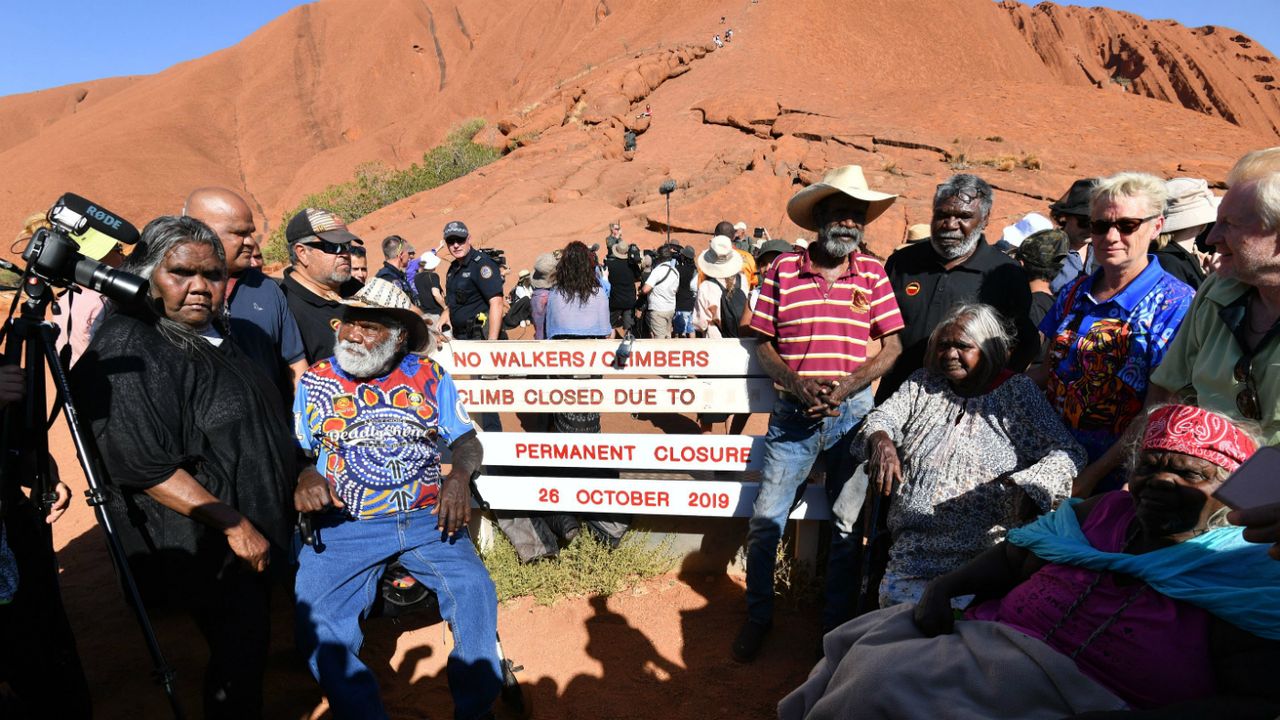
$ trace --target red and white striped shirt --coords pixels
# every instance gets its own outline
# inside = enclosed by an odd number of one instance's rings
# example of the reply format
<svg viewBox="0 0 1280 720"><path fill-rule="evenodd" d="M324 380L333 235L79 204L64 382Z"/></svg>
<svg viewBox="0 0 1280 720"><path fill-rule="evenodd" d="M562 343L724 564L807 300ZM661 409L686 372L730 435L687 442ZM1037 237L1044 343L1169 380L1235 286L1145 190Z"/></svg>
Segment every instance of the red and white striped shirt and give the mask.
<svg viewBox="0 0 1280 720"><path fill-rule="evenodd" d="M811 265L807 252L781 254L766 272L750 325L754 330L776 339L777 352L792 370L805 377L841 377L852 373L867 360L867 343L901 330L904 325L889 278L881 261L867 255L853 252L841 277L831 284Z"/></svg>

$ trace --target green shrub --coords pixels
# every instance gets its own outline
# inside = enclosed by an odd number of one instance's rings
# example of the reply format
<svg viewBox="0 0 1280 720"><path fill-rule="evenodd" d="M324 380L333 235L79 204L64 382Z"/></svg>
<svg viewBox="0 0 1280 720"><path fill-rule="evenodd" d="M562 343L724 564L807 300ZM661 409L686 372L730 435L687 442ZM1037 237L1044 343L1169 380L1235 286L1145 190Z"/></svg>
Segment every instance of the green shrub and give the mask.
<svg viewBox="0 0 1280 720"><path fill-rule="evenodd" d="M500 533L496 533L491 547L481 555L496 586L499 600L503 601L531 595L540 605L550 605L560 598L585 596L608 595L627 590L643 580L664 574L674 568L675 560L669 536L655 546L650 546L648 533L634 531L626 533L617 549L611 549L597 540L585 529L554 558L521 565L513 545Z"/></svg>
<svg viewBox="0 0 1280 720"><path fill-rule="evenodd" d="M364 163L356 168L355 179L304 197L300 204L286 213L269 237L263 249L264 259L269 263L288 262L288 250L284 241L284 230L289 220L304 207L317 207L329 210L350 222L409 196L432 189L463 176L501 157L499 150L471 142L471 138L485 125L484 119L473 119L452 130L442 144L426 152L421 163L416 163L403 170L394 170L379 162Z"/></svg>

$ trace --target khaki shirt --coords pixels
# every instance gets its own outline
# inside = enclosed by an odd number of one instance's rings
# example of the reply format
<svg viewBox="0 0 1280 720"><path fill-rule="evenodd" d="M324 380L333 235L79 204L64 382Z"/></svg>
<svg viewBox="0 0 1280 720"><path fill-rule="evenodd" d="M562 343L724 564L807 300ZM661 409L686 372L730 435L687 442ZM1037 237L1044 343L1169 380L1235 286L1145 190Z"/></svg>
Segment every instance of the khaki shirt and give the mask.
<svg viewBox="0 0 1280 720"><path fill-rule="evenodd" d="M1221 315L1223 309L1239 301L1249 293L1251 287L1236 280L1211 275L1200 288L1184 321L1162 362L1152 375L1151 381L1177 395L1192 395L1195 399L1179 398L1239 421L1247 420L1237 409L1236 396L1245 387L1234 380L1233 370L1244 351ZM1280 444L1280 336L1267 339L1254 358L1252 371L1262 410L1262 424L1267 444Z"/></svg>

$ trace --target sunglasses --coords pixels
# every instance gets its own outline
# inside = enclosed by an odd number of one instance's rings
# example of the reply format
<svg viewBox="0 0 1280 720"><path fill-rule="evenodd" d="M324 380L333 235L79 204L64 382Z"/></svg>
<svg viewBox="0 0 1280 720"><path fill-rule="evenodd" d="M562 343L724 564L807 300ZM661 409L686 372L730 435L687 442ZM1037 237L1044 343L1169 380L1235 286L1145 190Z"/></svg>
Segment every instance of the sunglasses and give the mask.
<svg viewBox="0 0 1280 720"><path fill-rule="evenodd" d="M450 236L445 238L444 239L445 244L451 246L458 245L462 245L469 241L467 237Z"/></svg>
<svg viewBox="0 0 1280 720"><path fill-rule="evenodd" d="M1089 227L1092 234L1097 235L1106 235L1113 226L1123 235L1132 235L1142 224L1161 216L1157 214L1143 218L1119 218L1115 220L1095 219L1089 221Z"/></svg>
<svg viewBox="0 0 1280 720"><path fill-rule="evenodd" d="M1244 354L1236 363L1233 372L1233 377L1235 381L1246 386L1236 396L1236 402L1237 408L1242 415L1248 419L1258 421L1262 420L1261 405L1252 373L1253 356Z"/></svg>
<svg viewBox="0 0 1280 720"><path fill-rule="evenodd" d="M350 248L349 244L343 243L335 243L324 240L313 241L315 242L301 243L305 246L316 249L326 254L335 255L350 253Z"/></svg>

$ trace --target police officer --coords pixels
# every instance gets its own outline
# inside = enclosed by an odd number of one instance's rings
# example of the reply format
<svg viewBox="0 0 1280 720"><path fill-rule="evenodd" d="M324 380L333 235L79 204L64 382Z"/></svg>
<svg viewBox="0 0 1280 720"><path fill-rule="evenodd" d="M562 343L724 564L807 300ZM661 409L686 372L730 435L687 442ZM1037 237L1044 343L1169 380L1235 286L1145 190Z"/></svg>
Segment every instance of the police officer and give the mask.
<svg viewBox="0 0 1280 720"><path fill-rule="evenodd" d="M448 222L443 231L445 245L453 260L448 268L446 282L446 301L455 339L503 340L502 322L504 311L503 280L500 266L486 254L471 246L468 229L461 221Z"/></svg>
<svg viewBox="0 0 1280 720"><path fill-rule="evenodd" d="M443 230L443 237L448 253L453 257L446 274L446 303L453 330L453 337L460 340L493 340L506 339L502 321L504 312L503 280L500 265L486 254L472 247L469 238L469 231L463 222L454 220L448 223ZM473 413L473 419L485 432L502 432L499 413Z"/></svg>

